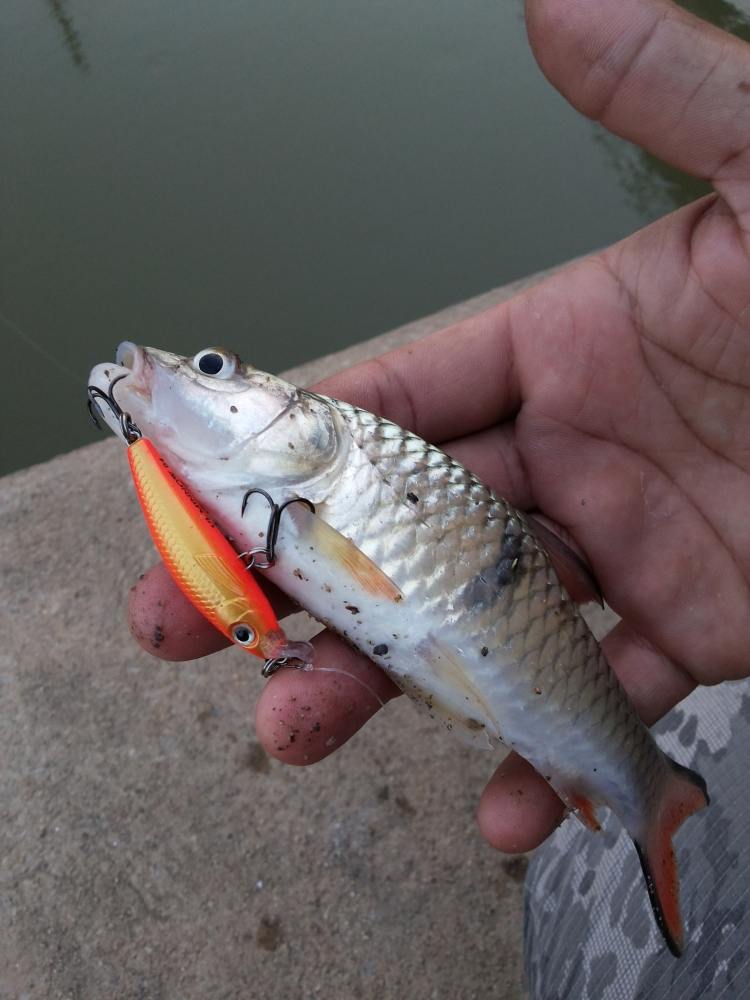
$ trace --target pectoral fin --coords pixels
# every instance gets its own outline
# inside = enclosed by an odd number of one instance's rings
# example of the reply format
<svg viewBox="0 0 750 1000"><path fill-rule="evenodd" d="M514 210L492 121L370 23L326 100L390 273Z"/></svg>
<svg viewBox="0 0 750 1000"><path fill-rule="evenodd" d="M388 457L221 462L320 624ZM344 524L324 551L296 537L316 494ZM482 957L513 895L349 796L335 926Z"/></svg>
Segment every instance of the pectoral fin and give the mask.
<svg viewBox="0 0 750 1000"><path fill-rule="evenodd" d="M349 539L331 526L320 517L301 504L295 504L285 508L285 515L291 519L304 542L314 548L337 564L341 572L349 576L368 593L395 602L402 600L403 596L396 584L367 556Z"/></svg>

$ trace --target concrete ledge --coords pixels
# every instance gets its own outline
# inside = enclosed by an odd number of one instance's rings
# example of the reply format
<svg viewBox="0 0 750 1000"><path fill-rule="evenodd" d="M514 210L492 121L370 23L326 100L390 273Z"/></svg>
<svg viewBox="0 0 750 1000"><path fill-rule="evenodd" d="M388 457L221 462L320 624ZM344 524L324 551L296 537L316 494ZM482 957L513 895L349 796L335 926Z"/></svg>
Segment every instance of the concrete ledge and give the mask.
<svg viewBox="0 0 750 1000"><path fill-rule="evenodd" d="M387 997L514 1000L523 995L521 968L522 880L526 861L503 859L483 844L473 822L477 799L494 761L451 740L403 700L389 707L341 752L313 769L288 769L267 758L253 735L252 711L262 681L247 657L234 649L207 660L178 665L162 663L138 651L123 619L128 588L155 559L134 499L120 445L110 439L5 478L0 485L1 652L0 664L0 996L38 998L230 998ZM417 337L507 297L521 282L294 371L293 376L306 384L351 362Z"/></svg>
<svg viewBox="0 0 750 1000"><path fill-rule="evenodd" d="M359 362L375 357L408 343L413 342L479 313L509 299L517 293L538 283L560 268L552 268L497 288L380 335L353 345L345 349L295 367L284 373L295 384L308 386L327 376Z"/></svg>

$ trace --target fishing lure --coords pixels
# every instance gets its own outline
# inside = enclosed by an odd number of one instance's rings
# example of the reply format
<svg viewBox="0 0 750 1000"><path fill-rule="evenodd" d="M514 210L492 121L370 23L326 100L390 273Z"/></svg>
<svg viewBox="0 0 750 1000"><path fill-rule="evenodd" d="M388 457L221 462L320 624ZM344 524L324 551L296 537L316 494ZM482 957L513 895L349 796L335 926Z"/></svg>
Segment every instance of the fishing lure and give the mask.
<svg viewBox="0 0 750 1000"><path fill-rule="evenodd" d="M119 421L121 430L128 443L128 459L138 499L155 545L173 580L191 603L212 625L232 642L266 661L264 673L271 673L279 664L290 660L307 665L312 661L312 646L305 642L290 642L284 633L266 596L229 541L172 473L151 441L143 437L138 427L116 402L111 391L105 395L92 389L89 394L92 416L100 398L105 400Z"/></svg>

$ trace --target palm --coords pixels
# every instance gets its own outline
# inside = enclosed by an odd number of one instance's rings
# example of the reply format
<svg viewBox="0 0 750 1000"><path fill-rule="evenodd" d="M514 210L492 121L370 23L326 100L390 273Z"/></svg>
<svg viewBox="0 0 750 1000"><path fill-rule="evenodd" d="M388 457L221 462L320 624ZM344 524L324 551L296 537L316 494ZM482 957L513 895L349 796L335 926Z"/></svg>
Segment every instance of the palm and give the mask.
<svg viewBox="0 0 750 1000"><path fill-rule="evenodd" d="M480 317L326 381L320 390L374 410L444 446L499 492L524 509L537 508L569 531L591 562L607 599L623 620L603 642L609 658L647 720L653 721L694 686L739 677L750 672L750 432L746 431L750 394L750 60L748 47L682 13L666 0L527 0L530 39L542 68L575 105L610 128L695 175L711 178L719 194L694 204ZM347 739L396 689L370 662L324 634L317 655L362 680L345 690L326 673L281 672L272 678L258 704L257 729L269 752L296 764L320 759ZM523 761L511 755L495 774L483 796L479 819L485 837L501 848L517 850L531 848L549 833L563 808L549 788ZM156 602L190 625L162 642L159 654L177 659L218 649L224 642L200 624L160 569L138 588L131 612L135 633L148 636ZM302 686L306 703L316 698L322 723L318 744L279 752L278 726L289 725Z"/></svg>
<svg viewBox="0 0 750 1000"><path fill-rule="evenodd" d="M699 682L708 683L747 673L750 626L748 580L750 550L744 516L750 502L750 440L745 413L750 404L750 340L738 317L744 306L725 279L732 273L737 289L750 288L750 263L722 203L703 202L666 219L655 228L583 264L543 290L545 310L541 311L534 295L521 305L515 342L524 398L515 426L515 441L527 476L531 501L573 533L590 558L610 603L631 627ZM642 683L669 679L667 667L662 678L641 678ZM533 320L540 313L557 321Z"/></svg>

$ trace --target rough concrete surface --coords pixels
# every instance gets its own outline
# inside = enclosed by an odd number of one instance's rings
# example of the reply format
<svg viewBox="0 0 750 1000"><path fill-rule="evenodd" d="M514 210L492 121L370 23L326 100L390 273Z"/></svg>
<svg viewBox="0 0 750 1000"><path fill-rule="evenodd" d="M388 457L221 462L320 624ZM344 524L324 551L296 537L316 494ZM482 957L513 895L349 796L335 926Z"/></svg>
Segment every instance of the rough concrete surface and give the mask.
<svg viewBox="0 0 750 1000"><path fill-rule="evenodd" d="M124 615L128 589L155 558L132 491L122 447L111 439L5 478L0 485L0 630L0 998L181 998L340 998L373 997L512 1000L524 996L521 967L522 883L526 860L499 857L479 838L474 819L477 800L494 760L460 746L401 699L390 705L343 750L310 769L293 769L268 759L253 735L253 705L262 684L255 661L237 649L187 664L163 663L141 652L129 635ZM295 374L306 381L384 346L382 339ZM412 339L435 323L410 326L389 341Z"/></svg>

